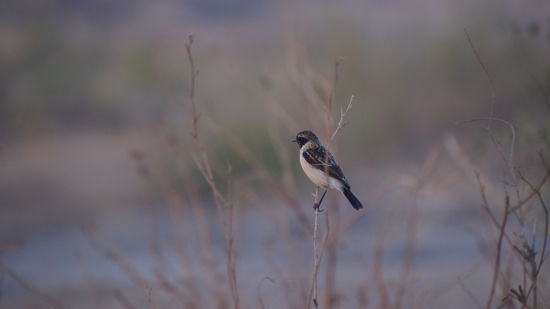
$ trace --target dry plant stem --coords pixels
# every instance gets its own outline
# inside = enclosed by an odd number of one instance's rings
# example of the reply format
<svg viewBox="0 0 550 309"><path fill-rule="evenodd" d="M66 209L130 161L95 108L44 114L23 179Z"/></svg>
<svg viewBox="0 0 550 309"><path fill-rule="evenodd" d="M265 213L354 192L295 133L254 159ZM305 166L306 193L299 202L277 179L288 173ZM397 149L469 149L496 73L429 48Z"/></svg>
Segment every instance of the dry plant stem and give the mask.
<svg viewBox="0 0 550 309"><path fill-rule="evenodd" d="M319 187L316 187L316 190L314 194L314 202L317 206L314 210L314 219L313 242L313 247L314 255L312 276L311 281L311 285L308 298L307 308L310 308L312 302L316 308L318 308L318 294L317 279L321 258L323 252L328 238L329 230L328 225L324 235L322 243L320 248L318 247L319 223L319 216L322 212L320 208L319 191Z"/></svg>
<svg viewBox="0 0 550 309"><path fill-rule="evenodd" d="M342 129L347 123L345 120L345 118L352 107L353 105L354 95L351 95L349 102L345 110L340 109L340 118L336 128L330 138L330 142L332 142L336 136L340 129Z"/></svg>
<svg viewBox="0 0 550 309"><path fill-rule="evenodd" d="M414 276L415 256L415 240L417 232L418 200L421 188L421 186L419 186L415 188L414 187L411 211L407 224L407 241L405 249L405 259L401 273L401 278L396 293L395 308L401 308L403 302L405 297L406 290L412 276Z"/></svg>
<svg viewBox="0 0 550 309"><path fill-rule="evenodd" d="M193 126L192 135L194 139L198 139L198 122L200 115L197 110L195 102L195 93L196 79L199 73L195 68L192 52L192 46L194 39L194 35L192 34L188 36L188 41L185 45L186 50L188 58L188 61L190 65L190 71L191 83L188 97L192 107L192 120Z"/></svg>
<svg viewBox="0 0 550 309"><path fill-rule="evenodd" d="M235 308L239 308L239 300L238 287L236 275L236 265L234 252L233 248L234 246L233 217L234 205L232 195L232 189L231 178L229 178L229 198L226 216L227 216L226 223L226 229L225 233L226 241L226 248L228 261L227 264L227 272L229 275L231 293L235 303Z"/></svg>
<svg viewBox="0 0 550 309"><path fill-rule="evenodd" d="M483 207L499 231L499 236L497 244L497 257L493 265L494 269L490 297L488 301L487 308L489 308L494 294L496 283L498 278L501 250L502 252L502 242L504 238L508 243L522 258L527 267L530 267L530 271L525 268L524 276L529 271L531 283L526 293L522 291L522 304L525 305L532 293L532 307L537 309L538 301L538 276L546 257L546 250L548 239L549 227L548 222L549 218L548 209L541 193L542 188L550 176L550 168L547 167L541 154L541 159L546 169L546 173L541 181L536 186L532 184L518 171L519 178L528 185L531 191L523 199L519 199L517 205L510 205L509 195L506 195L505 216L502 223L498 222L495 215L489 206L487 198L485 194L485 187L480 177L479 173L475 172L479 184L483 203ZM506 232L506 223L509 215L512 214L533 199L536 195L544 212L544 221L545 219L544 237L541 254L539 260L535 262L535 257L524 253L524 250L514 244ZM524 277L523 287L527 287L526 277Z"/></svg>
<svg viewBox="0 0 550 309"><path fill-rule="evenodd" d="M324 234L321 243L320 247L316 244L316 254L314 254L314 261L312 277L310 287L308 294L308 299L306 308L311 308L311 304L314 304L315 308L318 308L317 293L317 279L319 268L327 241L330 230L327 223L327 229ZM318 216L320 215L320 211L316 210L316 220L318 220ZM318 243L315 240L314 243ZM318 237L317 235L314 239ZM318 226L318 224L315 225Z"/></svg>
<svg viewBox="0 0 550 309"><path fill-rule="evenodd" d="M515 138L515 127L505 120L497 119L511 128L512 133L512 137L510 149L508 158L504 153L503 148L501 144L494 135L491 127L493 120L497 120L494 116L494 107L496 103L496 93L493 80L485 64L481 58L466 28L464 30L470 46L478 62L482 68L487 79L488 80L491 97L489 117L487 119L487 125L486 130L495 147L501 156L507 167L507 173L510 178L512 186L515 190L517 199L519 200L520 196L519 190L517 184L517 179L515 174L513 161Z"/></svg>
<svg viewBox="0 0 550 309"><path fill-rule="evenodd" d="M541 190L536 188L520 173L519 175L522 181L526 183L530 188L537 196L545 215L544 220L544 236L542 248L539 259L538 266L535 262L531 263L532 267L531 272L531 276L532 284L529 289L526 296L527 298L533 292L533 308L537 308L537 303L538 297L537 288L538 276L545 260L546 254L546 248L548 239L549 227L549 216L548 209L540 191Z"/></svg>
<svg viewBox="0 0 550 309"><path fill-rule="evenodd" d="M527 195L526 197L519 201L516 205L511 208L511 212L514 212L519 209L526 204L539 192L550 177L550 168L546 168L546 172L542 179L539 183L538 185L534 186L534 190Z"/></svg>
<svg viewBox="0 0 550 309"><path fill-rule="evenodd" d="M487 130L491 130L491 124L494 114L494 106L496 102L496 94L492 78L487 68L481 58L466 28L464 28L464 32L468 40L470 46L476 58L483 70L487 78L491 92L491 100L490 107L489 120L487 126Z"/></svg>
<svg viewBox="0 0 550 309"><path fill-rule="evenodd" d="M313 229L311 222L307 219L307 215L300 205L299 201L295 198L295 194L287 189L281 183L277 181L264 165L255 157L246 144L242 142L239 138L227 130L220 130L226 140L232 148L239 156L256 170L262 180L275 192L277 196L282 197L286 204L290 206L295 212L300 222L307 228L310 233Z"/></svg>
<svg viewBox="0 0 550 309"><path fill-rule="evenodd" d="M327 224L327 229L324 234L320 247L318 245L318 240L317 242L318 235L318 231L314 228L314 235L313 239L314 247L314 261L311 281L310 288L308 293L307 304L306 308L311 308L311 304L314 304L315 308L318 308L317 293L317 279L319 268L324 250L326 245L329 233L329 227ZM318 218L321 212L315 209L315 227L319 226L318 225Z"/></svg>
<svg viewBox="0 0 550 309"><path fill-rule="evenodd" d="M121 253L115 249L110 249L100 244L91 231L86 231L85 229L84 234L92 248L93 248L119 267L122 272L130 279L130 281L138 286L144 291L146 298L150 298L150 290L152 285L145 276L143 276L133 264Z"/></svg>
<svg viewBox="0 0 550 309"><path fill-rule="evenodd" d="M491 282L491 286L489 294L486 305L486 309L490 309L491 307L495 292L499 274L500 270L500 263L502 251L502 245L503 239L506 239L509 245L513 246L513 242L507 234L506 231L506 224L507 224L509 215L512 213L508 195L506 195L505 208L502 223L499 223L491 209L485 194L485 187L481 180L478 172L476 170L475 174L479 184L483 203L482 204L483 209L485 210L493 223L497 228L499 230L499 234L497 242L496 255L495 259L493 263L493 274Z"/></svg>
<svg viewBox="0 0 550 309"><path fill-rule="evenodd" d="M543 101L544 105L547 107L547 111L550 112L550 98L547 92L546 92L544 84L533 74L529 71L528 70L528 74L535 83L535 84L537 88L541 94Z"/></svg>
<svg viewBox="0 0 550 309"><path fill-rule="evenodd" d="M269 84L265 85L266 94L266 100L268 112L266 118L270 138L282 167L282 173L280 181L274 181L272 174L265 169L265 164L261 164L259 168L254 170L266 170L260 174L264 174L272 181L266 181L268 187L278 186L277 190L284 193L275 195L282 198L283 201L290 197L293 201L289 201L283 204L290 207L291 212L279 212L277 225L280 227L282 236L285 240L285 256L287 260L287 265L293 265L295 262L295 246L301 246L293 237L289 231L289 222L291 218L295 217L294 211L298 215L298 219L302 222L303 226L313 233L313 227L311 222L307 219L307 215L300 205L295 199L295 182L292 161L288 151L288 145L287 138L283 138L280 131L283 127L292 132L297 132L302 129L273 95ZM301 301L297 302L293 299L292 295L294 291L289 279L282 279L281 284L286 294L287 304L287 308L302 308ZM281 273L273 261L274 273ZM259 294L258 298L260 306L264 308L263 301ZM309 273L305 278L309 278Z"/></svg>
<svg viewBox="0 0 550 309"><path fill-rule="evenodd" d="M314 260L312 274L312 279L309 296L308 297L307 308L310 308L312 302L318 308L317 291L317 276L324 248L329 235L328 216L327 217L327 228L325 232L320 250L317 245L318 241L318 230L320 210L322 199L319 201L319 187L317 187L314 196L314 217L313 238ZM327 105L327 111L326 124L327 132L332 120L331 115L331 111L335 93L335 86L338 79L338 70L342 60L338 59L335 64L335 70L334 83L331 95L329 97L329 101ZM351 108L353 100L353 95L345 111L341 111L340 119L331 136L329 143L331 144L334 138L342 127L345 126L345 117ZM328 167L328 163L324 165Z"/></svg>
<svg viewBox="0 0 550 309"><path fill-rule="evenodd" d="M491 209L486 195L485 185L482 181L479 172L475 171L475 173L480 189L480 193L482 197L482 206L484 210L488 215L494 225L495 225L500 231L502 227L501 225L498 221L495 215ZM513 245L513 241L505 232L504 236L508 243L508 244ZM513 206L510 210L510 213L513 213Z"/></svg>
<svg viewBox="0 0 550 309"><path fill-rule="evenodd" d="M343 62L343 58L339 57L335 62L334 67L334 74L332 86L329 96L328 100L327 109L325 113L326 115L326 129L328 134L328 130L329 131L332 124L333 117L332 113L334 101L335 101L336 93L336 86L339 79L339 69Z"/></svg>
<svg viewBox="0 0 550 309"><path fill-rule="evenodd" d="M183 184L183 186L189 199L188 204L191 208L187 215L192 216L196 226L195 230L196 230L199 253L201 265L207 275L207 282L217 283L218 281L217 271L213 271L216 267L216 261L214 257L214 246L213 246L211 233L209 229L205 212L202 206L197 200L197 192L196 185L193 181ZM216 295L221 294L219 285L211 288L216 289L212 294ZM201 293L195 293L195 298L203 296L202 290ZM196 286L193 282L189 282L190 286L194 287ZM205 294L211 294L208 290Z"/></svg>
<svg viewBox="0 0 550 309"><path fill-rule="evenodd" d="M509 198L510 197L506 196L505 207L502 223L500 224L499 235L497 243L497 248L495 260L493 266L493 274L490 291L486 306L486 309L490 309L494 296L500 270L500 265L502 250L502 245L505 233L506 225L508 221L510 206Z"/></svg>
<svg viewBox="0 0 550 309"><path fill-rule="evenodd" d="M240 309L240 304L236 271L233 240L234 234L232 222L233 218L233 204L231 196L231 188L227 197L225 197L219 190L212 171L211 165L200 139L198 129L198 121L200 117L195 102L195 95L196 79L198 72L195 68L192 52L192 46L194 37L191 34L186 45L186 49L190 66L191 83L189 93L189 97L192 107L192 115L193 119L192 136L195 142L196 152L193 156L195 163L201 174L209 186L217 208L220 219L224 228L227 261L226 266L227 277L234 307L236 309ZM229 189L231 186L231 174L229 176Z"/></svg>
<svg viewBox="0 0 550 309"><path fill-rule="evenodd" d="M318 204L319 188L320 187L316 187L315 195L314 200L315 205L317 205L314 211L314 220L313 243L314 257L313 264L314 266L319 264L320 254L317 247L318 227L318 220L320 212L321 212L320 207L321 205ZM318 307L317 296L317 269L314 269L313 274L313 298L313 302L316 308Z"/></svg>
<svg viewBox="0 0 550 309"><path fill-rule="evenodd" d="M47 294L39 290L20 276L17 272L9 267L4 265L5 264L0 263L0 274L5 274L10 277L14 280L22 287L28 291L32 294L37 296L45 303L52 308L63 309L67 308L65 306Z"/></svg>
<svg viewBox="0 0 550 309"><path fill-rule="evenodd" d="M389 230L388 225L382 227L382 231L377 238L377 240L374 251L372 277L371 281L375 283L378 294L378 298L379 308L391 308L390 304L390 300L387 283L384 279L384 242Z"/></svg>
<svg viewBox="0 0 550 309"><path fill-rule="evenodd" d="M158 186L162 196L165 200L169 214L169 217L174 228L179 235L186 235L185 226L183 223L182 213L178 211L185 203L182 198L178 194L172 183L162 174L156 175L155 180L151 179L154 174L150 173L145 175L151 182L155 182ZM189 272L184 280L188 282L192 282L196 280L196 276L194 270L195 268L192 262L192 260L185 248L185 241L182 243L178 243L176 247L179 255L182 266ZM162 272L158 272L157 275L159 279L163 279ZM197 297L199 295L194 292L193 296ZM156 257L159 258L159 252L157 252ZM173 293L179 296L180 293L175 292L177 293ZM165 284L163 286L167 287L169 285ZM141 164L145 164L142 161Z"/></svg>
<svg viewBox="0 0 550 309"><path fill-rule="evenodd" d="M338 251L338 244L341 236L340 227L341 223L340 216L340 207L333 207L331 210L331 216L326 216L327 224L330 228L331 232L327 240L325 278L324 302L325 308L330 309L334 308L339 299L336 287L336 279Z"/></svg>
<svg viewBox="0 0 550 309"><path fill-rule="evenodd" d="M472 292L468 289L464 283L462 278L458 277L457 280L459 284L459 285L462 289L472 300L476 305L477 308L481 309L483 308L482 305L477 299Z"/></svg>
<svg viewBox="0 0 550 309"><path fill-rule="evenodd" d="M414 277L416 258L415 254L418 216L419 200L421 192L426 184L426 180L429 179L435 170L440 151L439 148L433 148L429 153L422 165L420 176L415 177L409 194L411 195L410 210L407 225L407 239L405 247L405 252L404 256L405 260L402 265L400 280L397 287L395 295L395 303L391 308L401 308L404 302L407 290L411 281Z"/></svg>
<svg viewBox="0 0 550 309"><path fill-rule="evenodd" d="M508 157L506 157L500 148L500 143L496 139L492 133L492 131L488 131L493 142L498 146L497 149L502 158L507 164L510 169L513 169L513 157L515 145L516 135L516 131L514 126L510 122L500 118L490 117L482 117L478 118L472 119L462 122L460 122L459 125L478 121L495 121L499 122L503 124L509 128L511 133L511 137L510 148Z"/></svg>

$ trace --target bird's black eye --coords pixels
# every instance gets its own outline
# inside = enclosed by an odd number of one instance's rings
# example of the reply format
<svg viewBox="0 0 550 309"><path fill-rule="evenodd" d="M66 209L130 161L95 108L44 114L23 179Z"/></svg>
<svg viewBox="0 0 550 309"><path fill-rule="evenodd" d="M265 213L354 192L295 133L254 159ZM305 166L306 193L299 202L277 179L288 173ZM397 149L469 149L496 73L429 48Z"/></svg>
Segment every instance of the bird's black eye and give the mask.
<svg viewBox="0 0 550 309"><path fill-rule="evenodd" d="M303 137L298 137L297 136L296 141L299 147L301 147L305 144L307 143L307 139Z"/></svg>

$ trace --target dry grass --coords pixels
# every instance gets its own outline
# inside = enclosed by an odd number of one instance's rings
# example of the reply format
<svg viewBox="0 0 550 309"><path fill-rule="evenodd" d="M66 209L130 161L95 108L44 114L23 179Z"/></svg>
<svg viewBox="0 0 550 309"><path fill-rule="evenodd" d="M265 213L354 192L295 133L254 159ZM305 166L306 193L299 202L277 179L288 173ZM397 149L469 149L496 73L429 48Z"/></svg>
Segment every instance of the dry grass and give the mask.
<svg viewBox="0 0 550 309"><path fill-rule="evenodd" d="M480 160L470 155L465 144L478 137L449 135L439 143L430 146L413 171L388 174L373 187L363 190L365 209L353 214L341 205L341 197L332 193L327 196L324 212L312 210L319 197L317 189L309 200L309 187L303 187L295 176L295 148L285 142L301 129L311 129L320 133L331 152L338 153L338 141L356 104L371 104L348 94L337 95L338 84L346 63L339 57L334 63L329 78L316 70L304 53L303 43L289 30L285 48L286 80L301 104L287 104L278 94L275 83L267 76L261 85L264 96L264 113L256 117L265 123L269 148L279 164L277 175L240 134L226 125L219 114L209 106L207 95L198 89L208 89L209 83L202 84L199 73L201 66L194 53L194 37L190 35L186 44L188 74L187 97L182 105L186 112L177 125L167 125L155 140L162 157L137 148L129 154L140 176L161 202L150 211L166 211L172 237L168 241L159 231L158 223L151 223L149 237L142 240L151 258L153 273L146 273L113 241L101 239L94 228L85 229L84 234L95 251L117 267L131 285L128 289L112 288L109 295L117 306L125 308L328 308L376 308L385 309L446 307L438 300L451 290L461 291L476 308L550 308L547 264L549 221L547 204L550 169L547 151L540 151L537 163L528 162L515 152L516 141L522 134L510 120L496 117L499 110L495 82L468 32L467 39L489 82L490 102L488 116L464 121L460 127L481 122L499 165L498 174L480 166ZM433 210L426 207L429 198L464 182L476 196L481 224L490 228L476 235L483 261L450 279L445 286L426 287L419 284L419 264L424 262L418 252L424 237L421 217ZM255 207L268 212L257 225L272 227L269 239L252 239L260 243L253 250L265 251L262 273L248 274L243 242L251 241L243 232L247 224L245 211ZM0 275L11 278L43 304L53 308L67 308L64 302L36 287L10 267L0 264ZM230 160L214 162L211 142L216 136L226 142L232 154L246 165L246 173L237 175ZM371 243L349 243L355 228L372 224L368 232L375 235ZM388 265L388 242L397 230L400 234L399 261ZM354 269L349 277L360 276L361 280L350 285L343 279L346 259L352 259ZM469 280L480 269L490 269L480 289ZM383 202L388 207L376 223L367 221ZM177 261L166 262L166 242L176 253ZM92 271L84 270L93 289L100 290ZM498 131L500 124L508 130L507 138ZM359 178L361 171L346 170L347 173ZM338 97L349 97L349 101L340 103ZM365 245L373 250L363 255ZM174 273L172 264L183 271ZM215 211L209 211L208 204L215 205ZM0 248L1 255L12 248Z"/></svg>

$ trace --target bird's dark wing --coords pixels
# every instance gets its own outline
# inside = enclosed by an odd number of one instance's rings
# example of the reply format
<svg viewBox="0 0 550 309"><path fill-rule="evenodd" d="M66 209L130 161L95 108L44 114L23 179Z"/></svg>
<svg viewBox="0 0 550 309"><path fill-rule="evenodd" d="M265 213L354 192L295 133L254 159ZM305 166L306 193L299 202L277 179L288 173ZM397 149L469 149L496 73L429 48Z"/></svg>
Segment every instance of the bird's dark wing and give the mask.
<svg viewBox="0 0 550 309"><path fill-rule="evenodd" d="M313 148L303 151L303 156L306 161L314 167L324 172L328 172L329 176L341 181L345 186L349 187L347 180L344 175L343 172L336 162L333 156L322 146Z"/></svg>

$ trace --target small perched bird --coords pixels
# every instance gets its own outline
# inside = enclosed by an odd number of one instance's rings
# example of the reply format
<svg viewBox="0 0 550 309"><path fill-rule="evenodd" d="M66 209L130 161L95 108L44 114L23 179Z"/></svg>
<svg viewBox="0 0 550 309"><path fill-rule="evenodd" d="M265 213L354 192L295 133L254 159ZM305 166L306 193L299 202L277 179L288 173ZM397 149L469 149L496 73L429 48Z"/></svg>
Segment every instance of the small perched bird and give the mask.
<svg viewBox="0 0 550 309"><path fill-rule="evenodd" d="M363 207L361 203L351 191L350 186L341 169L330 152L321 144L317 136L311 131L306 130L298 133L292 142L296 142L300 150L300 163L305 173L308 177L316 186L324 188L325 190L319 202L314 205L315 210L319 208L328 188L336 189L343 193L355 210L359 210Z"/></svg>

